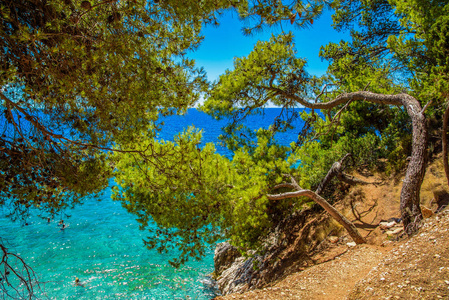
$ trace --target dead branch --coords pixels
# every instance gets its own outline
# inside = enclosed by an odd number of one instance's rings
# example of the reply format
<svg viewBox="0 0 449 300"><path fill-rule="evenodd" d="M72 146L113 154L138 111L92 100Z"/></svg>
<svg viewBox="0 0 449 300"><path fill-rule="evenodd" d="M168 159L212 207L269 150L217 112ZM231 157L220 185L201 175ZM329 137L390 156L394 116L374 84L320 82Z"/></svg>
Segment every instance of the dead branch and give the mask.
<svg viewBox="0 0 449 300"><path fill-rule="evenodd" d="M342 168L347 159L352 156L349 152L339 161L334 163L323 180L321 181L316 190L315 193L320 194L321 194L324 189L331 180L338 174L342 173Z"/></svg>
<svg viewBox="0 0 449 300"><path fill-rule="evenodd" d="M302 189L297 191L280 194L272 195L267 195L267 198L271 200L281 200L289 198L294 198L302 196L308 197L317 203L321 206L337 221L347 230L349 234L357 244L367 243L366 241L360 234L352 222L351 222L339 212L322 197L312 191Z"/></svg>
<svg viewBox="0 0 449 300"><path fill-rule="evenodd" d="M11 252L2 244L0 238L0 253L1 257L0 266L0 291L4 293L4 295L12 299L33 299L37 298L36 291L41 290L39 281L37 279L36 275L33 270L20 256L15 253Z"/></svg>

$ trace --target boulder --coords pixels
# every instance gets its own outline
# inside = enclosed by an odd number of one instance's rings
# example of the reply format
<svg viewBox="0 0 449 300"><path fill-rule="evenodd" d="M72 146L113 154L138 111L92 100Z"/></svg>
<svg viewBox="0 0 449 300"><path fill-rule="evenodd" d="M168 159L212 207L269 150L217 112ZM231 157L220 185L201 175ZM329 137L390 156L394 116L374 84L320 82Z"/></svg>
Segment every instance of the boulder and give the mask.
<svg viewBox="0 0 449 300"><path fill-rule="evenodd" d="M214 256L214 267L215 271L214 274L216 279L221 275L223 271L229 268L234 262L237 258L241 256L241 255L237 248L236 248L227 242L223 242L218 244L215 249Z"/></svg>
<svg viewBox="0 0 449 300"><path fill-rule="evenodd" d="M238 257L230 267L223 271L220 277L218 278L217 283L219 289L223 295L234 293L242 293L249 290L250 285L255 271L254 266L254 258Z"/></svg>

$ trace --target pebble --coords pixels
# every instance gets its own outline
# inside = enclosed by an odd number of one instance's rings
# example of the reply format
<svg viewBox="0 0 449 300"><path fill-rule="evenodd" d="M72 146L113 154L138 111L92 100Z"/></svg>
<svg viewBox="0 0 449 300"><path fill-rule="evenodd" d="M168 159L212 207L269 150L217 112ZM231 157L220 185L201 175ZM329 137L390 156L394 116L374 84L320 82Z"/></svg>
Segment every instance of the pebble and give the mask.
<svg viewBox="0 0 449 300"><path fill-rule="evenodd" d="M382 222L379 224L380 228L386 230L384 229L388 229L392 227L397 224L395 221L391 221L393 222Z"/></svg>
<svg viewBox="0 0 449 300"><path fill-rule="evenodd" d="M386 232L387 236L393 236L402 232L403 230L402 226L401 228L397 228L393 230L391 230Z"/></svg>
<svg viewBox="0 0 449 300"><path fill-rule="evenodd" d="M337 243L339 239L339 237L335 236L329 236L328 240L332 243Z"/></svg>

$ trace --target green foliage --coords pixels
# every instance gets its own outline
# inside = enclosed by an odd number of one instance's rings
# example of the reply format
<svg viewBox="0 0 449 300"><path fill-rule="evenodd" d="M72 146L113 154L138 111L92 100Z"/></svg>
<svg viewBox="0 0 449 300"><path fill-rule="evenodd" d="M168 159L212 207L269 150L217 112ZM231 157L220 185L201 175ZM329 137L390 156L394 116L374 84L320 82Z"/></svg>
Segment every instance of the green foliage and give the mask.
<svg viewBox="0 0 449 300"><path fill-rule="evenodd" d="M448 1L424 1L420 0L408 1L396 0L392 1L401 17L400 19L401 23L415 33L411 38L404 33L397 38L391 38L391 47L396 51L418 53L410 61L410 68L421 72L420 76L415 76L412 80L413 87L420 92L420 96L430 98L448 97L448 62L447 58L449 43L448 25L449 21L448 13L449 11L449 5Z"/></svg>
<svg viewBox="0 0 449 300"><path fill-rule="evenodd" d="M260 246L261 239L280 216L291 212L293 204L302 204L302 198L272 204L266 194L292 190L278 184L289 182L289 175L297 178L302 188L315 188L333 163L349 152L354 156L354 166L374 167L378 158L388 158L390 171L399 169L410 152L410 123L403 109L357 102L347 102L322 112L321 117L314 110L302 116L307 121L302 134L290 147L280 147L276 141L276 133L291 130L291 122L301 116L294 109L300 104L314 105L316 110L343 93L366 91L388 94L408 93L419 98L423 105L431 99L434 103L426 112L434 120L440 119L448 87L448 1L398 0L283 1L279 0L245 1L149 1L140 0L119 2L54 0L44 2L14 1L0 1L0 79L2 106L1 118L5 135L0 136L0 193L10 204L13 215L34 206L52 214L102 189L112 175L118 183L113 195L128 211L136 215L143 229L150 230L146 245L162 252L178 249L179 256L171 262L177 266L192 257L197 259L204 255L206 247L221 239L229 239L243 250ZM338 30L351 30L351 39L323 46L320 56L330 62L327 75L317 78L306 73L306 59L298 57L292 33L282 33L265 42L258 42L248 57L234 58L234 70L228 70L209 89L204 74L186 55L201 43L200 31L204 23L216 23L219 13L230 7L237 10L241 18L252 21L245 33L288 22L302 28L308 26L327 8L334 9L334 27ZM201 133L189 128L172 141L157 140L158 116L186 112L204 91L208 94L202 110L218 119L229 118L223 138L235 154L232 160L218 155L211 143L200 147ZM272 104L284 108L270 128L251 131L243 125L246 117L263 113L264 108Z"/></svg>
<svg viewBox="0 0 449 300"><path fill-rule="evenodd" d="M11 211L11 216L25 217L29 207L36 207L50 216L90 195L96 194L106 186L111 174L111 167L104 152L113 147L121 150L132 145L140 135L155 136L157 128L155 122L160 114L182 113L194 103L207 85L204 71L196 68L193 61L185 56L186 52L196 48L201 40L200 31L203 24L217 21L215 13L230 6L229 1L203 1L200 7L196 1L102 1L98 0L88 1L55 0L43 1L6 0L0 2L0 94L1 98L0 123L2 134L0 138L1 176L5 180L0 189L3 204Z"/></svg>
<svg viewBox="0 0 449 300"><path fill-rule="evenodd" d="M175 141L153 141L149 143L143 137L138 149L144 151L139 154L130 153L124 154L116 154L117 164L114 173L118 185L114 190L113 198L119 200L127 210L137 216L142 228L149 230L150 234L145 244L150 248L155 248L162 252L178 248L180 252L178 257L171 261L177 266L192 257L198 259L203 256L207 247L220 239L230 239L244 250L258 245L260 236L269 228L271 222L267 212L268 200L265 195L269 186L282 181L282 173L288 172L289 167L285 159L286 155L282 148L271 144L266 132L259 131L258 146L252 155L242 149L236 152L232 161L215 153L215 147L210 143L199 149L201 141L201 132L190 129L175 137Z"/></svg>
<svg viewBox="0 0 449 300"><path fill-rule="evenodd" d="M218 82L211 91L209 96L202 108L203 111L217 118L229 116L238 111L239 106L244 109L240 113L244 118L251 113L254 109L268 104L269 99L274 104L279 106L284 105L286 101L285 97L276 93L275 89L268 89L272 87L290 89L297 93L302 94L306 93L303 83L308 78L308 74L303 70L306 63L304 59L296 58L293 46L293 38L292 34L283 34L276 36L272 36L269 41L264 42L260 41L256 44L254 50L246 57L234 59L234 71L227 70L225 74L221 75Z"/></svg>
<svg viewBox="0 0 449 300"><path fill-rule="evenodd" d="M198 258L204 255L204 243L212 244L222 237L220 230L224 220L219 211L228 207L227 199L223 197L232 181L232 175L229 171L231 163L226 159L216 154L213 144L208 144L202 149L197 148L200 142L201 134L191 130L177 136L174 142L162 141L150 141L142 140L138 150L142 150L144 154L115 154L118 160L115 173L118 186L114 190L114 198L121 201L127 210L137 215L142 228L148 228L150 235L146 243L149 248L156 248L160 251L167 251L176 246L181 250L180 259L174 261L178 263L184 263L188 255Z"/></svg>

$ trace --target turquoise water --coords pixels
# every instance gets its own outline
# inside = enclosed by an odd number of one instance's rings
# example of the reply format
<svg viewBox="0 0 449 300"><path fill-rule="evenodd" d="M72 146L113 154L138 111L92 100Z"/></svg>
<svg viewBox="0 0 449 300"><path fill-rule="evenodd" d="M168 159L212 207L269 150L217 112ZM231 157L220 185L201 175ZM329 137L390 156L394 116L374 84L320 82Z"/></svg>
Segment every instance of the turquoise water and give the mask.
<svg viewBox="0 0 449 300"><path fill-rule="evenodd" d="M68 227L62 232L58 226L59 219L49 222L36 218L28 219L28 226L23 226L19 223L14 223L4 217L7 211L0 207L0 237L11 251L19 254L35 271L48 298L55 299L212 299L216 292L212 287L208 276L213 270L213 248L203 260L190 262L178 269L174 268L167 263L176 253L165 255L146 249L142 240L146 237L144 231L140 231L134 217L121 207L120 203L111 201L109 189L100 197L101 201L89 199L82 205L64 212L72 217L61 216ZM201 112L192 109L183 117L176 116L167 118L165 129L160 136L165 139L170 139L173 135L189 125L204 129L204 142L216 142L221 128L226 122L217 122ZM255 116L248 121L251 128L267 127L280 112L280 109L267 109L265 116ZM294 130L280 135L280 142L286 145L296 140L298 131ZM83 287L73 286L76 276L86 285ZM219 152L229 157L230 153L225 149L218 147Z"/></svg>
<svg viewBox="0 0 449 300"><path fill-rule="evenodd" d="M63 220L69 226L62 232L56 220L49 223L38 218L29 220L29 225L25 227L0 217L1 235L6 242L7 247L20 255L37 273L47 295L51 299L211 299L215 292L210 288L208 276L213 270L213 251L202 261L194 261L178 269L172 267L167 263L170 257L146 249L143 245L144 232L139 230L137 223L132 216L124 210L118 202L113 202L110 198L109 192L106 192L101 201L89 200L83 205L66 212L72 216ZM77 276L86 287L74 287L74 281Z"/></svg>

